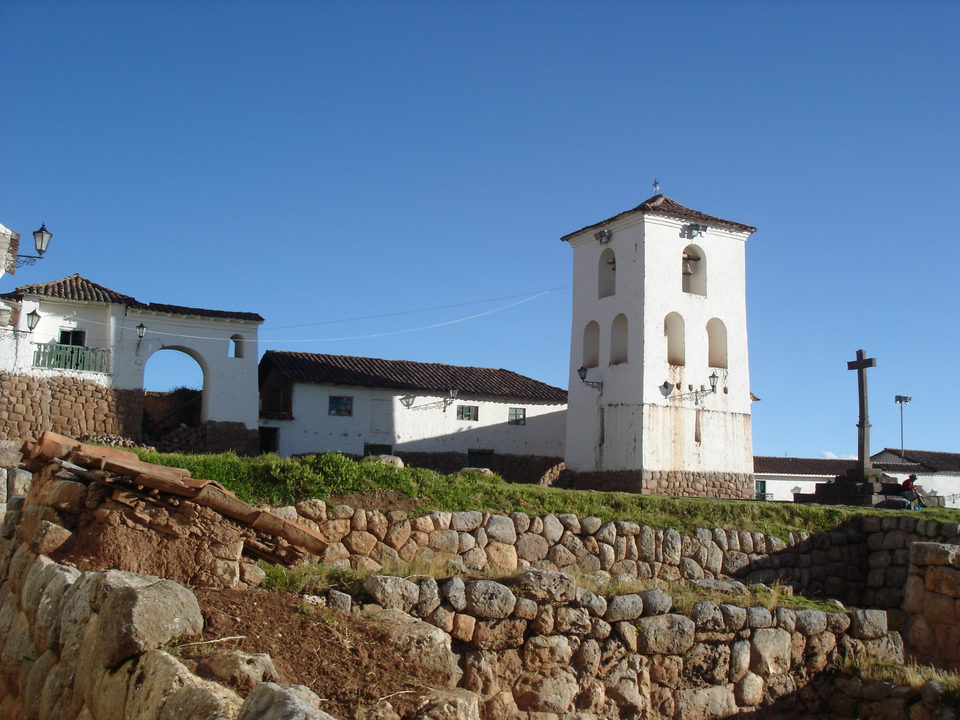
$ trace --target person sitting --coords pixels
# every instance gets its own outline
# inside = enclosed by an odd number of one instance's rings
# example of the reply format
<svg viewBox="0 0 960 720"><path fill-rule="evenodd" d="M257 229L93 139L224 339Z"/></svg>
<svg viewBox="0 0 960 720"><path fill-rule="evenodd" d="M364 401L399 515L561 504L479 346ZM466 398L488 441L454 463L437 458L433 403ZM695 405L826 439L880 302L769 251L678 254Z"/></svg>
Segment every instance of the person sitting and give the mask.
<svg viewBox="0 0 960 720"><path fill-rule="evenodd" d="M907 479L902 482L901 487L902 494L906 495L908 493L915 493L915 482L917 478L915 474L910 474Z"/></svg>
<svg viewBox="0 0 960 720"><path fill-rule="evenodd" d="M916 483L917 475L911 474L905 479L901 485L901 493L905 500L907 509L911 509L918 510L923 508L924 504L916 488Z"/></svg>

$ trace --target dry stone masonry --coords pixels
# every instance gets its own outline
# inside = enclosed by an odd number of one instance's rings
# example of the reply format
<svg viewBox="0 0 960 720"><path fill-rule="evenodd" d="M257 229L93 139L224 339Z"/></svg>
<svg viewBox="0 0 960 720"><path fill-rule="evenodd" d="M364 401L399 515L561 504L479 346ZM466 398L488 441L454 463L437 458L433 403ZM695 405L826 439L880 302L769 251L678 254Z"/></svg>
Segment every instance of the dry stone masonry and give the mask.
<svg viewBox="0 0 960 720"><path fill-rule="evenodd" d="M279 686L268 657L209 657L205 670L215 677L242 676L248 697L196 676L161 648L176 637L199 632L203 621L193 593L171 579L117 570L83 572L48 557L79 539L126 529L152 538L152 544L190 542L199 567L184 582L233 586L258 584L263 574L250 560L264 556L283 563L315 561L371 572L355 596L335 589L304 601L376 619L398 646L449 681L424 698L415 718L598 720L605 718L838 717L953 718L934 683L916 691L827 671L851 656L902 665L905 645L890 623L899 622L913 646L933 659L951 663L960 627L955 610L959 568L957 525L898 516L870 517L829 533L792 535L786 540L746 531L699 529L692 535L592 517L439 511L413 518L400 511L372 511L310 500L271 511L242 504L216 484L133 460L124 452L81 445L51 434L25 446L35 472L7 467L0 549L0 716L76 720L148 717L274 719L327 717L307 688ZM873 607L829 611L740 606L734 600L741 582L778 580L846 597L870 598ZM729 601L702 601L681 612L664 586L679 581L729 593ZM382 572L412 561L446 568L445 577L396 577ZM604 594L577 585L576 575L597 588L616 580L649 580L650 590ZM0 446L0 461L15 462L9 443ZM397 718L386 703L381 720Z"/></svg>

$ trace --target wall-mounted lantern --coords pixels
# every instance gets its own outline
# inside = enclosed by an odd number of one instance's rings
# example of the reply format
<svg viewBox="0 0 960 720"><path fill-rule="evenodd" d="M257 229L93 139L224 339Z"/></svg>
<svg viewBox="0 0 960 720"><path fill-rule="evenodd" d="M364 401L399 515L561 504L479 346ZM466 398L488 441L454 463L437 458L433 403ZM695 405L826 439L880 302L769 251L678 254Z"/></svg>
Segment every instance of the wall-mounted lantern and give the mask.
<svg viewBox="0 0 960 720"><path fill-rule="evenodd" d="M706 390L702 389L671 396L672 392L676 386L668 381L665 381L659 388L664 397L673 400L680 400L693 397L695 404L700 404L704 396L716 393L719 380L719 376L715 371L707 378L710 385L710 390Z"/></svg>
<svg viewBox="0 0 960 720"><path fill-rule="evenodd" d="M602 381L590 381L586 379L587 373L587 367L581 366L577 371L578 376L586 386L596 389L602 394L603 385Z"/></svg>

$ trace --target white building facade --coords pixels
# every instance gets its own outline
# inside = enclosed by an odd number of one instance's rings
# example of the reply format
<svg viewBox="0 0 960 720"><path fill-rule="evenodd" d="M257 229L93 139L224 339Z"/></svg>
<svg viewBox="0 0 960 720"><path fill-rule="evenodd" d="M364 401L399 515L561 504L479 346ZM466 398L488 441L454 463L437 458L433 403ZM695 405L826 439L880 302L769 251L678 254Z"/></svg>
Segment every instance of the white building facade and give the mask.
<svg viewBox="0 0 960 720"><path fill-rule="evenodd" d="M259 326L263 319L255 313L222 311L143 302L111 290L78 275L49 283L22 286L4 296L0 316L0 368L6 383L15 386L17 379L30 378L40 394L35 400L5 393L4 402L11 406L30 405L25 412L6 411L16 416L3 430L8 437L45 428L72 434L121 434L138 440L140 436L139 419L142 415L144 370L150 357L163 348L184 352L198 362L203 374L201 418L204 424L234 427L233 434L248 435L242 449L255 451L258 421L256 388ZM55 399L63 383L68 383L75 397L52 409L44 397Z"/></svg>
<svg viewBox="0 0 960 720"><path fill-rule="evenodd" d="M571 335L569 397L565 458L567 469L579 473L621 473L621 489L681 495L752 497L752 444L745 291L745 242L755 228L693 211L661 194L628 211L564 237L573 250L573 311ZM586 371L584 383L578 375L581 367Z"/></svg>
<svg viewBox="0 0 960 720"><path fill-rule="evenodd" d="M486 467L492 456L535 456L559 459L563 454L566 391L506 370L296 352L267 351L260 363L261 427L265 450L273 450L284 456L332 451L355 455L429 453L458 453Z"/></svg>

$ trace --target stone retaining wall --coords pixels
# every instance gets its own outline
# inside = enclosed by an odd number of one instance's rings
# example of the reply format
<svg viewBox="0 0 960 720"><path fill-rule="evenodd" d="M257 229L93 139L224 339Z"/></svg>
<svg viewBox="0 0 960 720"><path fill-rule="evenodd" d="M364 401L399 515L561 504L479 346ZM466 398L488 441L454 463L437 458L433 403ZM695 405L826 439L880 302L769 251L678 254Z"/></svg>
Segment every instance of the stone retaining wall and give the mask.
<svg viewBox="0 0 960 720"><path fill-rule="evenodd" d="M886 611L874 609L830 612L751 607L703 601L684 614L674 611L672 598L662 589L604 597L576 586L573 576L548 566L575 567L599 581L625 566L661 579L723 576L739 553L754 563L797 554L796 546L810 538L791 538L791 545L759 534L701 530L693 536L593 518L486 515L478 512L435 513L410 520L404 513L367 511L310 500L275 511L282 516L295 516L341 538L328 549L331 563L371 569L406 558L427 561L449 552L454 564L526 569L508 581L421 578L419 582L376 574L366 579L362 597L329 590L322 602L338 610L379 616L378 623L399 622L402 635L411 635L417 621L441 631L453 676L467 693L457 696L463 720L513 718L532 720L597 720L610 717L782 717L787 714L925 719L956 717L938 708L937 688L916 690L821 673L844 656L864 653L882 662L903 663L899 634L888 632ZM232 691L193 676L178 660L157 649L177 635L196 632L201 621L194 596L174 582L117 571L86 573L53 562L44 553L62 541L61 510L56 502L41 503L63 479L30 485L28 497L10 497L0 534L0 716L96 720L126 717L228 718L330 718L309 707L299 715L270 714L269 707L305 707L299 693L264 682L243 702ZM894 515L863 540L868 546L913 541ZM956 529L935 524L913 525L913 532L939 533ZM948 567L928 553L918 565ZM836 537L825 549L859 546ZM960 549L946 548L951 564Z"/></svg>
<svg viewBox="0 0 960 720"><path fill-rule="evenodd" d="M258 429L250 430L243 423L222 421L209 421L196 427L181 426L157 438L149 438L153 445L161 452L210 453L233 451L240 455L255 455L259 453L259 438Z"/></svg>
<svg viewBox="0 0 960 720"><path fill-rule="evenodd" d="M920 658L942 665L955 666L960 664L960 546L916 541L910 549L910 574L906 583L903 607L907 615L905 630L905 638L912 652Z"/></svg>
<svg viewBox="0 0 960 720"><path fill-rule="evenodd" d="M672 612L672 598L663 589L606 597L578 588L571 574L529 569L505 584L487 580L464 581L458 577L439 582L430 577L415 583L399 577L371 576L363 584L370 603L355 609L364 615L394 609L415 615L451 635L464 673L459 685L479 695L487 720L518 717L518 711L550 714L530 716L540 719L573 717L595 718L634 717L663 718L726 717L776 704L781 712L787 702L796 712L815 713L837 708L830 695L796 692L840 658L864 653L882 662L903 663L900 635L888 632L885 611L854 609L851 613L767 608L700 602L687 614ZM350 597L332 590L326 601L341 610L354 609Z"/></svg>
<svg viewBox="0 0 960 720"><path fill-rule="evenodd" d="M139 442L142 432L143 392L138 390L117 390L85 380L71 377L43 378L0 372L0 439L17 439L38 434L48 429L73 437L84 437L94 435L120 435Z"/></svg>
<svg viewBox="0 0 960 720"><path fill-rule="evenodd" d="M556 486L573 489L627 492L649 494L661 494L676 497L706 497L736 499L751 499L755 495L753 474L714 472L708 473L676 471L633 471L577 472L564 470L556 482Z"/></svg>
<svg viewBox="0 0 960 720"><path fill-rule="evenodd" d="M54 562L42 552L49 536L50 521L25 522L33 506L25 506L23 495L11 499L0 534L0 717L52 720L108 720L150 718L176 718L180 720L244 720L296 718L334 720L307 702L307 712L284 714L281 709L302 708L312 693L304 688L285 689L268 682L256 687L245 701L228 688L196 676L174 657L158 648L180 636L199 632L204 622L195 596L185 588L168 580L119 571L85 572Z"/></svg>

